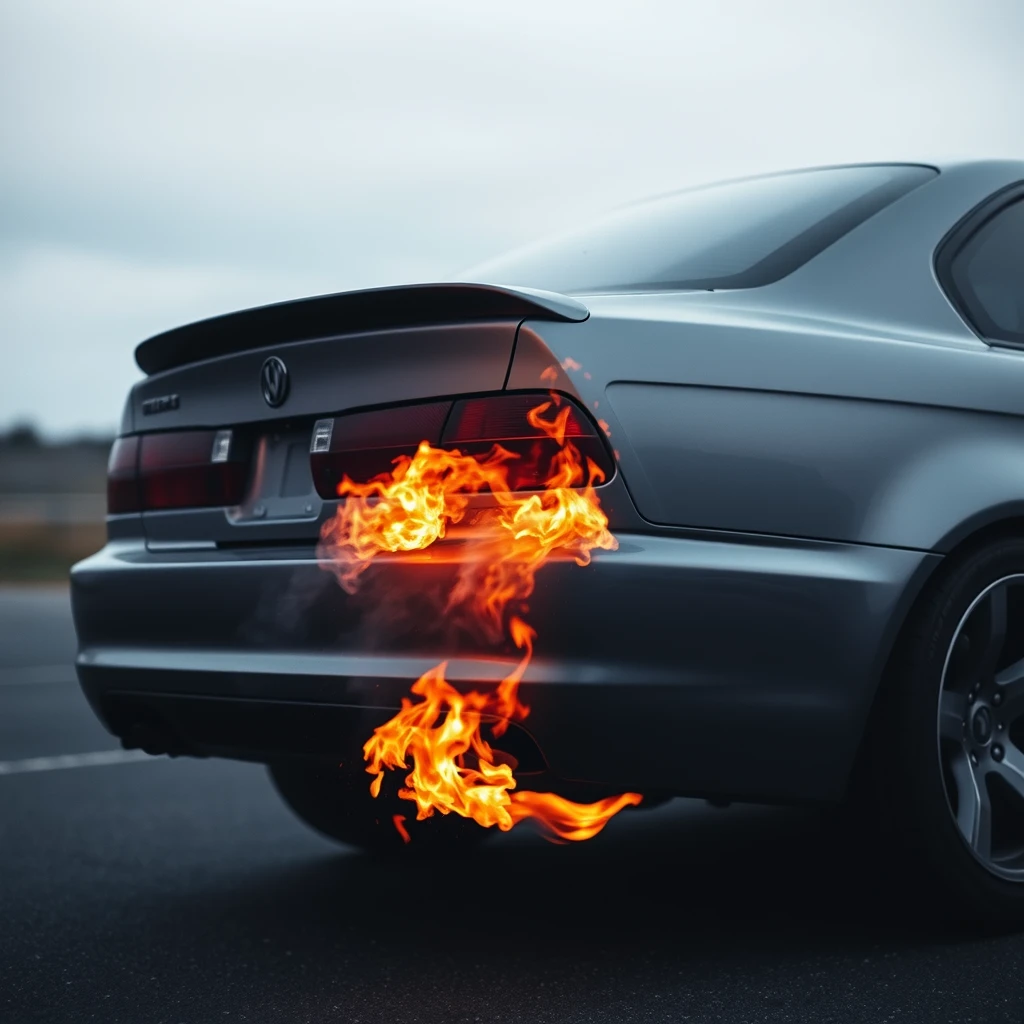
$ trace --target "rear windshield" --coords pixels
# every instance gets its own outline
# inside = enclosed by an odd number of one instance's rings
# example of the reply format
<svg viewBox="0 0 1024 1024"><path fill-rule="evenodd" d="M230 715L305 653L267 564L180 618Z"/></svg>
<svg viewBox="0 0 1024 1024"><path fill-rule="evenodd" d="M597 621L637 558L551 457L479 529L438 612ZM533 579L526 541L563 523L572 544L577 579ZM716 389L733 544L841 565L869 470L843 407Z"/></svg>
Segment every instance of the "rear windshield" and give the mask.
<svg viewBox="0 0 1024 1024"><path fill-rule="evenodd" d="M586 293L670 289L726 289L755 287L779 280L876 212L937 174L933 168L904 165L872 165L799 171L701 187L625 207L583 229L532 245L472 268L466 278L491 283L539 288L565 293Z"/></svg>

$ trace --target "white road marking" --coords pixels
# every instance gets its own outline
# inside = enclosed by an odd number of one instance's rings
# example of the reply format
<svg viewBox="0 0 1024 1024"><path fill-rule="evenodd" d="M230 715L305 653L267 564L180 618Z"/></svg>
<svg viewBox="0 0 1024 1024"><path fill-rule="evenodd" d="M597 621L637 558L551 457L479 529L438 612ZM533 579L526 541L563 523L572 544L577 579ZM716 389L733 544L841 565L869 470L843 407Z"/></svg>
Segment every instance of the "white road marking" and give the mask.
<svg viewBox="0 0 1024 1024"><path fill-rule="evenodd" d="M26 773L100 766L145 761L164 760L161 758L152 756L140 750L124 750L116 749L89 753L30 758L20 760L0 761L0 776Z"/></svg>
<svg viewBox="0 0 1024 1024"><path fill-rule="evenodd" d="M36 665L12 668L0 668L0 686L30 685L37 684L68 683L77 682L77 675L73 666L65 663L57 665Z"/></svg>

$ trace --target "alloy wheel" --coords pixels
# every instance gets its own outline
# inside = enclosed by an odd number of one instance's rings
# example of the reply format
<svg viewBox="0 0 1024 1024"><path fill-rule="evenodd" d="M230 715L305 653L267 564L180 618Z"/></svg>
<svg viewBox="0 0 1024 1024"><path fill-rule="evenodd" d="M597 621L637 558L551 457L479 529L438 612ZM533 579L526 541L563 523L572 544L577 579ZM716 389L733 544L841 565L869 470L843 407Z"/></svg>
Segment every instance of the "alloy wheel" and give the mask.
<svg viewBox="0 0 1024 1024"><path fill-rule="evenodd" d="M969 606L955 630L943 666L937 721L938 749L947 804L961 836L975 858L991 873L1008 880L1024 881L1024 573L1004 577L986 587Z"/></svg>

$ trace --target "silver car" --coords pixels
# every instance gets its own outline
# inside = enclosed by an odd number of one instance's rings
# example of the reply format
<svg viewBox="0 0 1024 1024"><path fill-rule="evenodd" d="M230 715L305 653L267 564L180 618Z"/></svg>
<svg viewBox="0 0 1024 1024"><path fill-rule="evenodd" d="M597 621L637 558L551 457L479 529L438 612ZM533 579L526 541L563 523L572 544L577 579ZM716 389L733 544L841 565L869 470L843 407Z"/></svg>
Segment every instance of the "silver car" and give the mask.
<svg viewBox="0 0 1024 1024"><path fill-rule="evenodd" d="M582 568L565 559L543 567L529 608L541 635L521 692L532 713L501 739L523 785L590 800L628 789L652 802L675 795L774 802L839 803L852 794L878 818L883 848L928 882L951 910L994 922L1024 918L1024 301L1024 162L839 166L752 178L672 194L625 208L588 227L476 267L463 282L336 294L248 310L177 328L141 343L135 356L146 377L131 390L109 464L109 544L71 574L81 684L96 714L125 745L159 753L241 758L267 763L281 795L304 821L339 840L378 850L403 845L390 820L398 795L369 796L360 746L393 713L416 678L443 659L455 686L491 687L516 658L439 617L430 596L448 586L454 559L383 559L356 595L341 588L316 553L321 530L335 515L340 478L368 479L423 442L472 450L524 442L522 411L552 390L571 407L577 442L607 474L597 492L619 546ZM484 829L437 815L423 823L421 849L474 840Z"/></svg>

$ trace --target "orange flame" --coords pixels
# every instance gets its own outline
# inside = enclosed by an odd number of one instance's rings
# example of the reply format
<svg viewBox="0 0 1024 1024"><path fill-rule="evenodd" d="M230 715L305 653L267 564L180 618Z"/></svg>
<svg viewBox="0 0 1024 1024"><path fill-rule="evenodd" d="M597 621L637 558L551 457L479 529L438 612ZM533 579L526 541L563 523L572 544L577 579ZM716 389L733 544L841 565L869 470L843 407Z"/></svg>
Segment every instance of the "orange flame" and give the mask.
<svg viewBox="0 0 1024 1024"><path fill-rule="evenodd" d="M405 816L400 814L394 814L392 820L396 830L407 845L411 841L411 837L407 829L404 824L405 820Z"/></svg>
<svg viewBox="0 0 1024 1024"><path fill-rule="evenodd" d="M533 592L536 572L555 551L567 552L581 565L588 565L593 548L617 548L593 487L604 480L603 472L564 438L571 410L556 393L528 413L528 422L560 444L543 491L518 496L509 490L507 463L517 456L496 444L486 457L475 457L421 443L415 455L398 457L392 472L361 484L344 477L337 492L347 499L322 531L320 551L347 592L355 593L360 575L381 552L416 552L445 537L449 527L464 519L472 493L489 490L496 506L485 513L460 560L460 572L445 609L467 608L492 636L507 632L522 655L516 667L493 691L460 693L445 678L446 662L425 673L411 688L418 701L403 697L401 711L374 732L363 747L373 795L378 796L386 769L408 771L399 796L416 803L418 821L439 813L454 813L506 831L525 818L535 818L550 835L566 840L589 839L625 806L640 804L640 794L628 793L589 804L578 804L551 793L517 792L512 767L502 761L482 735L487 724L495 737L503 735L510 721L525 719L530 711L518 698L519 685L532 658L535 631L517 615L507 614L511 602L521 603ZM395 824L405 839L406 831L396 815Z"/></svg>

